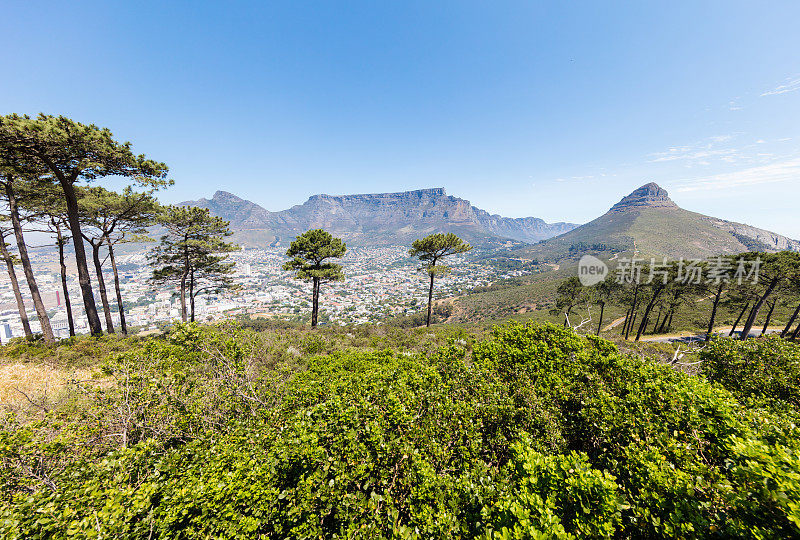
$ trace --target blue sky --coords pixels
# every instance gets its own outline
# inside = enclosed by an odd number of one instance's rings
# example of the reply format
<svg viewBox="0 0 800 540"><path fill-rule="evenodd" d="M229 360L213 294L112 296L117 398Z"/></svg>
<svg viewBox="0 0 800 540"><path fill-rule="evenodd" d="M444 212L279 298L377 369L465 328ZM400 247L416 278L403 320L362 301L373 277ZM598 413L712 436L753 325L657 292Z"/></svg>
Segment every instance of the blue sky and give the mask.
<svg viewBox="0 0 800 540"><path fill-rule="evenodd" d="M642 183L657 181L686 209L751 224L800 238L800 34L800 2L509 2L431 1L375 2L50 2L5 0L0 25L0 113L54 113L107 127L150 157L167 162L177 185L162 196L168 203L210 195L222 188L276 211L303 202L310 195L393 191L440 186L486 210L514 217L533 215L551 221L588 222Z"/></svg>

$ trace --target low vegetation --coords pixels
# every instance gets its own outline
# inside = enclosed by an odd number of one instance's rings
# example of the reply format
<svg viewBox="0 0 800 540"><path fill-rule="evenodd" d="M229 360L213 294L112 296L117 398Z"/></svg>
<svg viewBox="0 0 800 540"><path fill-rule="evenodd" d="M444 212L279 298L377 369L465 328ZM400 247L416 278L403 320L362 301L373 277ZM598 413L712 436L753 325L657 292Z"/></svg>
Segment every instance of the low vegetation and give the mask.
<svg viewBox="0 0 800 540"><path fill-rule="evenodd" d="M260 332L232 324L205 326L189 323L176 326L167 336L125 340L82 338L61 347L81 349L91 362L64 353L52 363L94 369L94 377L68 382L57 399L31 395L32 404L8 406L0 435L0 535L9 538L259 538L422 538L795 537L800 535L800 440L797 426L800 385L800 347L777 338L743 341L716 338L701 353L700 374L691 376L655 360L620 352L611 342L550 324L508 323L480 336L455 327L408 330L393 328L281 328ZM44 360L59 354L45 345L26 343L3 348L4 362ZM106 354L91 353L93 342Z"/></svg>

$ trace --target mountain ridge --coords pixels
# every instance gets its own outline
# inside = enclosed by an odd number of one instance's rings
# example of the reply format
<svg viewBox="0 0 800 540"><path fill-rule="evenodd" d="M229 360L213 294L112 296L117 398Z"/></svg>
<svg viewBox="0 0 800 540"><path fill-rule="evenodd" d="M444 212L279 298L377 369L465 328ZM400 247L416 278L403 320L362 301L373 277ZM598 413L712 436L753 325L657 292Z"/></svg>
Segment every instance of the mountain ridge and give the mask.
<svg viewBox="0 0 800 540"><path fill-rule="evenodd" d="M186 201L180 204L208 208L213 213L231 222L231 227L247 240L255 237L281 244L311 228L324 228L352 243L384 245L408 242L422 235L434 232L454 232L473 242L513 240L531 243L567 232L579 225L565 222L549 223L536 217L510 218L490 213L474 206L467 200L448 195L444 188L429 188L401 192L343 195L315 194L302 204L277 212L271 212L252 202L220 189L210 199L202 198L195 201Z"/></svg>

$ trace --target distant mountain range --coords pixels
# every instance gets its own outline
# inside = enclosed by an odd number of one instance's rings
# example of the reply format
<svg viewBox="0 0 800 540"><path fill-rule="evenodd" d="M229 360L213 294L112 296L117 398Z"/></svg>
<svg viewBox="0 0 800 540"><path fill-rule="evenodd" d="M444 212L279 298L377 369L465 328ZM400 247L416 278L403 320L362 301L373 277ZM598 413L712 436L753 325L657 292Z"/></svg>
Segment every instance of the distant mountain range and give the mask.
<svg viewBox="0 0 800 540"><path fill-rule="evenodd" d="M720 254L750 251L772 251L787 250L800 251L800 242L775 233L747 225L707 216L682 209L671 200L666 190L654 183L648 183L629 194L600 217L557 237L517 250L518 255L536 258L545 261L555 261L578 257L585 253L613 255L622 252L636 253L640 256L702 258Z"/></svg>
<svg viewBox="0 0 800 540"><path fill-rule="evenodd" d="M644 256L701 257L748 251L800 250L800 242L766 230L685 210L675 204L664 189L654 183L648 183L623 198L603 215L584 225L560 222L548 223L538 218L509 218L491 214L474 206L467 200L447 195L442 187L395 193L367 194L335 196L321 194L312 196L304 203L279 212L270 212L257 204L224 191L217 191L212 198L180 203L209 209L213 214L230 221L237 242L245 246L286 245L299 234L313 228L323 228L353 245L404 245L433 232L452 232L479 246L512 247L517 255L551 261L577 257L584 253L609 254L628 252ZM523 242L530 245L515 244L509 241Z"/></svg>
<svg viewBox="0 0 800 540"><path fill-rule="evenodd" d="M385 245L408 244L415 239L434 232L453 232L476 244L492 243L498 245L508 240L532 243L568 232L579 225L570 223L548 223L536 217L509 218L491 214L474 206L467 200L447 195L442 187L404 192L334 196L321 194L312 196L303 204L278 212L271 212L256 204L224 191L217 191L211 199L202 198L180 204L208 208L211 213L231 222L236 241L244 245L260 246L269 245L287 245L294 237L312 228L323 228L353 245Z"/></svg>

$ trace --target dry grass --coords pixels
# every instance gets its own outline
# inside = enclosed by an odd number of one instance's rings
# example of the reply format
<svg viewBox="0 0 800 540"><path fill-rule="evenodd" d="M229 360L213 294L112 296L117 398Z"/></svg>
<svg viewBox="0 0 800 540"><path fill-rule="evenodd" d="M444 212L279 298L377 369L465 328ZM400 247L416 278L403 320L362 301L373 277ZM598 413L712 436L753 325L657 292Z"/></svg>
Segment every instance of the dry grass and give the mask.
<svg viewBox="0 0 800 540"><path fill-rule="evenodd" d="M0 407L7 408L19 408L38 407L44 402L56 399L63 394L70 380L89 380L97 370L88 368L58 368L42 363L37 364L31 363L11 362L0 364Z"/></svg>

